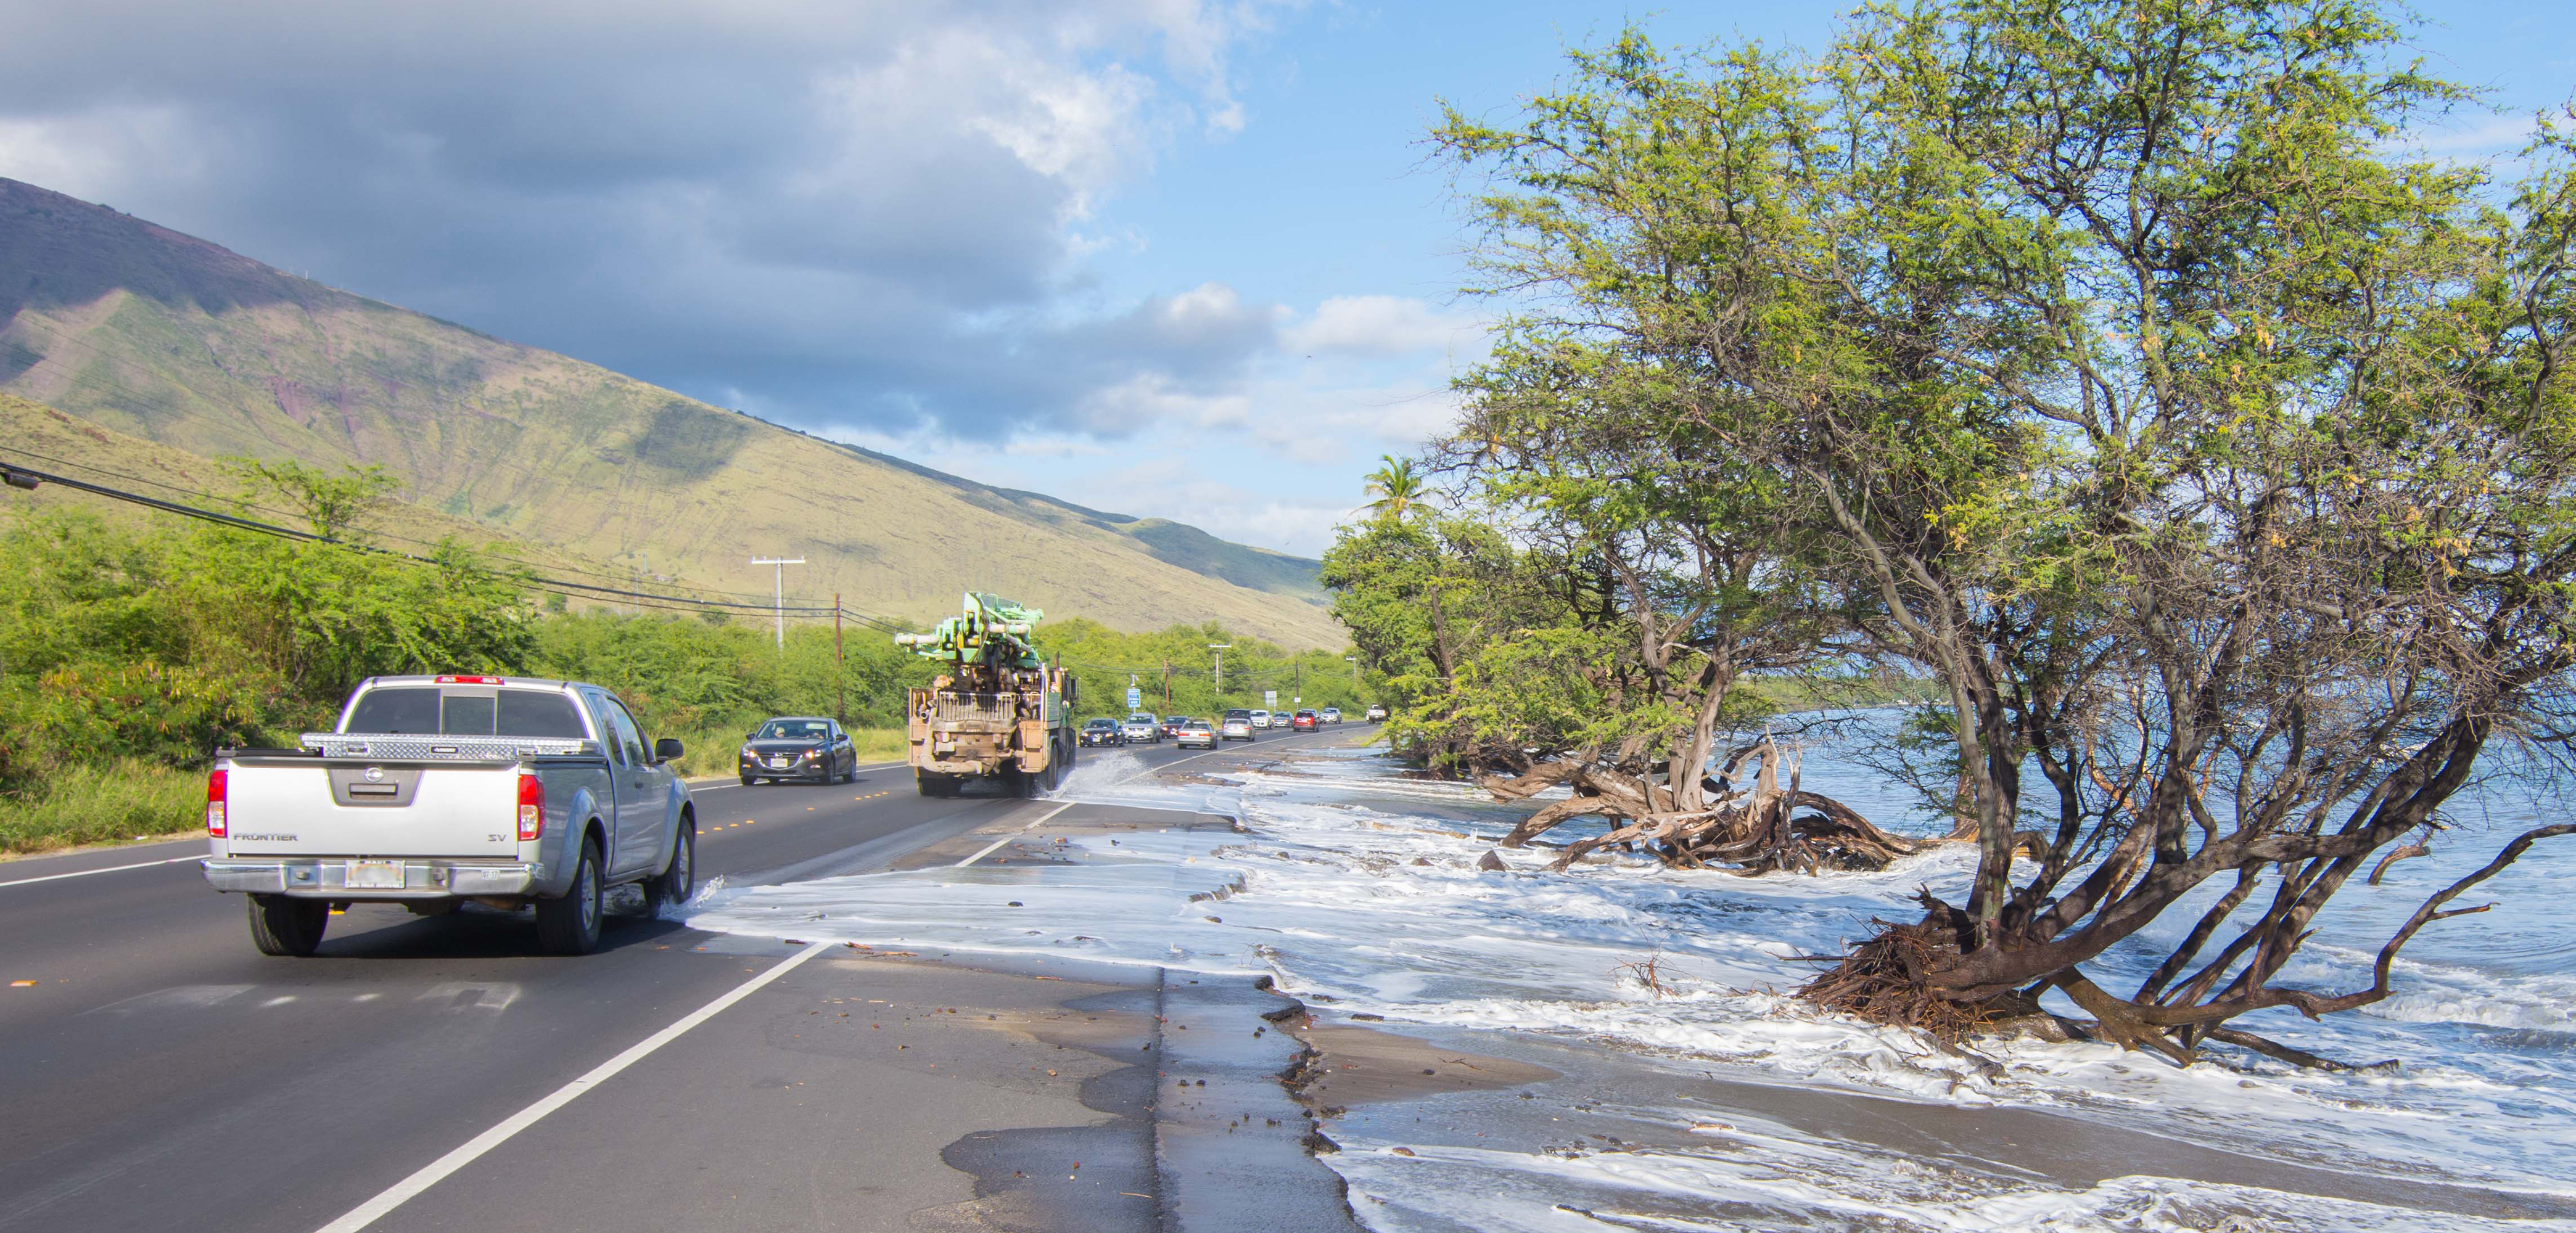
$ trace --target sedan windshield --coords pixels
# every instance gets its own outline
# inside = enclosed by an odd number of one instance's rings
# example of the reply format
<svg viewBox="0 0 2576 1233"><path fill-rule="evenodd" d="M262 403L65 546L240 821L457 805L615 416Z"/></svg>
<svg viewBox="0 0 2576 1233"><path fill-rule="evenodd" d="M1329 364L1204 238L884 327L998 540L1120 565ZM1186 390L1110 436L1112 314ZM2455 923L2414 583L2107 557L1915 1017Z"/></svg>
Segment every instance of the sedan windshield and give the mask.
<svg viewBox="0 0 2576 1233"><path fill-rule="evenodd" d="M823 721L813 720L773 720L764 725L756 735L755 739L785 741L818 741L826 739L829 733L829 725Z"/></svg>

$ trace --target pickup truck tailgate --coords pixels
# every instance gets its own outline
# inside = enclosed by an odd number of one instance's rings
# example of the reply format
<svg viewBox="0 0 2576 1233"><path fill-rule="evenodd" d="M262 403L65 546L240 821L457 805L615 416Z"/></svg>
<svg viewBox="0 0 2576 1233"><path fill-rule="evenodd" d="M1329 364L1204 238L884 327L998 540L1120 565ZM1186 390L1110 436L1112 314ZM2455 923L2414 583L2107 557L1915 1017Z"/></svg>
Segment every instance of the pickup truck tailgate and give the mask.
<svg viewBox="0 0 2576 1233"><path fill-rule="evenodd" d="M239 758L229 770L227 854L234 856L410 856L511 858L518 853L516 826L518 767L513 764L454 764L288 756Z"/></svg>

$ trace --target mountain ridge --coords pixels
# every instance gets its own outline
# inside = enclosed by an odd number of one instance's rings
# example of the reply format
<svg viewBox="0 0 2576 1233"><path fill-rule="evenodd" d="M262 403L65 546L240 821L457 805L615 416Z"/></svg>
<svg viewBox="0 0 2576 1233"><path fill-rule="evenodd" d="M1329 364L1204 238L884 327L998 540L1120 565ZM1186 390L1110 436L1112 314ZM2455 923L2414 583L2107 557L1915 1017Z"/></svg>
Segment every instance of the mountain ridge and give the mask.
<svg viewBox="0 0 2576 1233"><path fill-rule="evenodd" d="M1324 609L1314 561L1222 540L1187 524L1098 510L1040 493L983 483L719 407L580 361L289 274L194 236L0 177L0 390L52 406L105 428L209 458L233 455L384 465L413 502L511 538L724 590L770 589L770 570L748 566L751 556L806 556L812 563L789 583L811 602L833 595L881 614L922 620L948 612L961 589L997 590L1058 613L1134 630L1212 619L1294 647L1340 645L1345 635Z"/></svg>

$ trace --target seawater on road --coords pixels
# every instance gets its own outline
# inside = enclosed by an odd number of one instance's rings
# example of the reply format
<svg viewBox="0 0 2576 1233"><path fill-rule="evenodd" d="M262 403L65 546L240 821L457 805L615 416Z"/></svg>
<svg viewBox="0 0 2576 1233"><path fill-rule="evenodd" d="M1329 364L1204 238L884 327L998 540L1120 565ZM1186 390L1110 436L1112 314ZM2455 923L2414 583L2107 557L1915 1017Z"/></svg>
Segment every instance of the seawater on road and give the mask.
<svg viewBox="0 0 2576 1233"><path fill-rule="evenodd" d="M471 909L437 920L364 905L335 918L320 957L267 960L250 951L240 898L213 894L188 862L188 845L170 845L176 862L0 888L10 978L38 981L0 997L0 1229L317 1229L793 952L780 942L705 933L674 921L613 920L602 953L576 960L536 957L526 918ZM1129 969L1028 973L843 949L751 994L382 1217L372 1228L522 1227L539 1210L549 1228L1151 1228L1159 1216L1155 1161L1133 1139L1155 1087L1126 1052L1157 1058L1153 1015L1109 1003L1151 1004L1160 981ZM721 887L842 875L945 850L953 862L1037 805L994 798L919 799L901 767L864 772L858 785L731 787L698 793L701 883ZM1062 1187L1022 1164L1006 1179L976 1171L1039 1141L1073 1152ZM9 863L31 875L137 862L140 847Z"/></svg>
<svg viewBox="0 0 2576 1233"><path fill-rule="evenodd" d="M1837 1228L1884 1230L2301 1229L2576 1229L2576 1198L2556 1171L2575 1130L2565 1040L2483 1023L2527 1014L2554 974L2526 988L2433 963L2409 968L2409 996L2382 1015L2267 1028L2349 1057L2376 1058L2466 1031L2486 1046L2420 1053L2394 1074L2316 1075L2225 1052L2189 1072L2099 1045L1988 1045L1994 1059L1944 1053L1913 1037L1813 1013L1782 993L1805 974L1794 956L1828 951L1874 916L1900 917L1915 886L1964 877L1956 851L1934 851L1881 875L1749 880L1657 869L1613 858L1552 875L1541 852L1507 853L1500 873L1477 865L1516 816L1458 786L1412 780L1371 759L1321 753L1282 765L1165 775L1114 755L1085 765L1064 795L1095 804L1231 815L1241 826L1064 831L1004 848L1009 865L916 869L753 889L709 903L697 922L756 935L791 927L861 944L1272 977L1317 1016L1320 1076L1309 1087L1361 1223L1378 1230Z"/></svg>

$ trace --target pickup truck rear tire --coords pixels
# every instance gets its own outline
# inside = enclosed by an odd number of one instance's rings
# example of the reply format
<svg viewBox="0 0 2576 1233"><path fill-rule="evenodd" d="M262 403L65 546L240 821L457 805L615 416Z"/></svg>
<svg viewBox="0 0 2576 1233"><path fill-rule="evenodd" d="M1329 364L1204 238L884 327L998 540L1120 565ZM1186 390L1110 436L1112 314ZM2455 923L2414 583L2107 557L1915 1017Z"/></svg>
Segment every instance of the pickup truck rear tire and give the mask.
<svg viewBox="0 0 2576 1233"><path fill-rule="evenodd" d="M644 915L649 918L658 917L662 905L680 905L685 903L694 889L694 818L684 815L675 829L673 854L665 869L643 883Z"/></svg>
<svg viewBox="0 0 2576 1233"><path fill-rule="evenodd" d="M281 895L250 895L248 912L250 929L256 947L265 955L291 957L309 957L316 952L326 930L329 917L329 901L292 898Z"/></svg>
<svg viewBox="0 0 2576 1233"><path fill-rule="evenodd" d="M585 839L568 893L558 898L539 899L535 905L537 932L542 951L555 955L584 955L595 949L600 938L603 900L599 850L595 841Z"/></svg>
<svg viewBox="0 0 2576 1233"><path fill-rule="evenodd" d="M924 797L943 798L953 797L957 795L959 785L956 777L942 773L917 770L916 778L919 794Z"/></svg>

